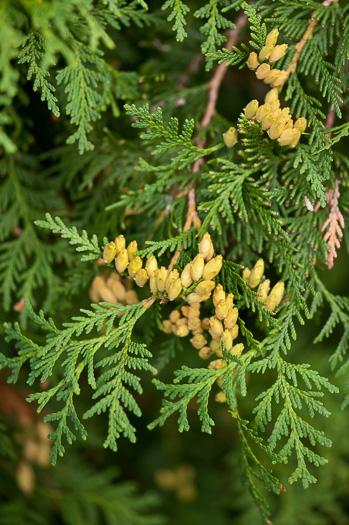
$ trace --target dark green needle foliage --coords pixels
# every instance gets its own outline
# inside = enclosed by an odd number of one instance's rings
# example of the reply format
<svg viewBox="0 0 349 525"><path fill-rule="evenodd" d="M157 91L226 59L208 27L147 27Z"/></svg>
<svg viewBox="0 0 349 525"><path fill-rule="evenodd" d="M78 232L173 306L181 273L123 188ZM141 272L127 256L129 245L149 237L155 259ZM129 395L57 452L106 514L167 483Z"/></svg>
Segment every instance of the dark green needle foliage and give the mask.
<svg viewBox="0 0 349 525"><path fill-rule="evenodd" d="M347 523L345 496L334 481L337 471L344 487L347 482L346 410L349 403L349 294L348 284L349 216L348 162L349 6L346 1L281 1L97 0L7 1L0 4L0 282L1 322L0 387L4 387L4 419L0 423L0 449L5 485L0 487L0 523L128 524L197 523L215 522L205 504L211 500L218 524L277 523L281 525ZM223 340L214 361L210 358L210 339L201 345L195 342L216 310L210 297L201 303L201 325L195 332L184 316L182 338L176 316L186 311L188 293L197 294L196 282L184 285L171 302L171 285L198 253L198 244L209 232L216 256L222 254L224 263L214 282L233 296L238 315L233 352ZM272 67L291 73L278 93L282 108L288 107L294 123L300 116L308 120L306 128L294 149L271 139L258 121L245 115L244 109L253 98L262 105L269 87L245 66L250 53L260 54L270 30L279 29L278 44L288 44L287 52ZM284 283L285 293L271 309L245 272L263 258L265 279ZM51 466L31 453L22 413L35 424L43 420L49 431ZM176 464L193 463L197 469L196 488L187 480L173 481ZM148 267L156 257L158 268L171 266L176 277L162 288ZM231 126L237 129L237 141L232 147L223 136ZM117 244L124 235L128 252ZM299 501L302 518L293 510Z"/></svg>

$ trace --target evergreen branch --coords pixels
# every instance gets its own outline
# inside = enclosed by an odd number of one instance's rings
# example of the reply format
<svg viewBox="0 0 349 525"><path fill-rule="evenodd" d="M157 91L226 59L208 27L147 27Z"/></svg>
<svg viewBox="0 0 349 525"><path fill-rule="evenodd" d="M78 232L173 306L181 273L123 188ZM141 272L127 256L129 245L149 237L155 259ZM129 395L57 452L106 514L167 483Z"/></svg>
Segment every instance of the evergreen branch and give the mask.
<svg viewBox="0 0 349 525"><path fill-rule="evenodd" d="M190 11L189 7L180 0L166 0L161 9L164 10L171 9L171 13L167 16L167 21L172 22L170 21L175 20L172 30L176 32L176 40L181 42L188 36L185 30L186 20L186 16Z"/></svg>

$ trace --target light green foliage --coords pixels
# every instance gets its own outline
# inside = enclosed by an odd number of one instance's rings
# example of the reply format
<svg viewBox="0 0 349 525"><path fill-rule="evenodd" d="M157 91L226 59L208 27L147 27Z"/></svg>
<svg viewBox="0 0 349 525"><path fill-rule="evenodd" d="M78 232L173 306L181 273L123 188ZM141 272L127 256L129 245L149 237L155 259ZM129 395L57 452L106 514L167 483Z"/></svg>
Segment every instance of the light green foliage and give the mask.
<svg viewBox="0 0 349 525"><path fill-rule="evenodd" d="M32 390L28 397L52 426L52 464L65 453L66 444L87 439L87 447L104 443L105 455L117 450L121 437L135 443L138 417L149 418L144 425L155 432L175 413L180 433L198 423L217 445L221 433L240 459L241 473L265 523L271 516L264 489L278 494L297 481L305 488L316 482L315 467L326 464L333 438L325 425L335 404L349 405L349 299L332 289L325 272L330 244L324 240L323 224L334 210L328 191L338 187L338 206L346 226L332 225L344 247L349 245L349 167L345 147L349 126L342 120L347 112L349 75L345 66L349 48L349 8L341 0L326 6L314 1L247 2L166 0L154 7L151 2L121 0L29 2L1 2L0 13L4 28L0 36L0 175L0 277L4 349L0 356L0 368L9 370L8 383L27 382ZM173 267L180 272L198 254L198 243L209 231L216 255L223 254L223 267L214 281L233 297L238 312L239 342L245 346L239 359L223 350L223 367L216 370L198 356L186 338L162 332L162 322L186 304L187 290L173 302L155 292L157 300L148 309L149 281L139 289L126 272L116 277L114 262L103 264L103 247L122 233L127 244L136 239L140 258L156 255L158 266L168 266L176 249L181 252ZM279 43L288 42L289 48L276 67L286 70L312 16L318 22L280 96L281 107L289 106L293 120L305 116L308 125L295 149L282 147L242 112L252 97L262 105L266 89L244 65L251 51L259 52L270 29L279 28ZM145 513L154 500L136 496L131 485L113 486L114 472L105 470L99 475L81 466L65 480L63 495L72 490L78 503L69 505L61 494L45 494L56 502L66 522L97 522L100 511L106 523L162 523L159 517ZM264 279L285 284L285 293L272 312L266 309L257 289L241 278L243 268L252 269L259 257L265 261ZM137 290L138 300L90 301L96 280L102 287L114 277L128 292ZM229 70L214 101L208 70L223 61ZM232 50L223 47L242 11L247 20ZM232 149L224 146L223 135L231 125L238 129L238 142ZM41 523L36 507L30 517L18 503L18 520ZM311 366L305 356L307 329L314 344ZM202 304L202 318L215 315L211 299ZM228 403L216 403L217 379ZM0 521L15 511L6 502ZM200 125L211 100L208 126ZM24 88L27 79L39 96ZM151 388L149 373L157 375ZM325 363L318 367L318 351ZM245 509L245 521L253 520ZM328 117L336 119L326 128Z"/></svg>

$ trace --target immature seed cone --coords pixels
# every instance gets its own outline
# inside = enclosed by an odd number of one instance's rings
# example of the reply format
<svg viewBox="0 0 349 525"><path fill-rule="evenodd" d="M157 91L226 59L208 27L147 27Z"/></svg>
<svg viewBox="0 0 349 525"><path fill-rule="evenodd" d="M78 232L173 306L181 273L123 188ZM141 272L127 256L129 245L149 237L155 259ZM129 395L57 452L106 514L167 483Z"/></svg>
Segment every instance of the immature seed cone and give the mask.
<svg viewBox="0 0 349 525"><path fill-rule="evenodd" d="M274 49L274 45L267 45L263 47L259 53L259 57L258 55L259 60L263 62L264 61L268 59L271 55L275 48Z"/></svg>
<svg viewBox="0 0 349 525"><path fill-rule="evenodd" d="M222 267L223 261L223 256L221 255L217 255L216 257L212 259L208 262L206 264L204 267L203 274L203 278L206 280L210 280L217 276L220 271Z"/></svg>
<svg viewBox="0 0 349 525"><path fill-rule="evenodd" d="M158 292L157 283L157 276L158 270L155 270L150 279L150 289L152 293L152 294L156 294Z"/></svg>
<svg viewBox="0 0 349 525"><path fill-rule="evenodd" d="M118 256L120 252L124 249L125 249L126 245L125 237L123 235L119 235L114 241L115 245L117 251L116 256Z"/></svg>
<svg viewBox="0 0 349 525"><path fill-rule="evenodd" d="M117 250L114 242L110 242L105 246L103 254L103 258L106 263L111 263L114 259L116 255Z"/></svg>
<svg viewBox="0 0 349 525"><path fill-rule="evenodd" d="M266 38L265 45L268 46L268 45L275 46L276 44L279 33L278 29L274 29L270 32L269 32Z"/></svg>
<svg viewBox="0 0 349 525"><path fill-rule="evenodd" d="M208 346L205 346L200 349L199 354L198 354L201 359L207 359L212 355L212 351L211 350Z"/></svg>
<svg viewBox="0 0 349 525"><path fill-rule="evenodd" d="M204 261L204 257L200 252L193 260L191 263L191 276L194 282L199 280L203 275L204 268L205 264Z"/></svg>
<svg viewBox="0 0 349 525"><path fill-rule="evenodd" d="M288 45L287 44L283 44L275 47L274 48L269 56L269 60L272 64L273 63L277 61L284 56L288 47Z"/></svg>
<svg viewBox="0 0 349 525"><path fill-rule="evenodd" d="M223 326L222 322L218 320L215 316L211 316L213 317L210 317L210 329L216 338L220 338L222 336L223 332Z"/></svg>
<svg viewBox="0 0 349 525"><path fill-rule="evenodd" d="M144 269L139 269L135 276L135 281L137 285L137 286L142 287L145 285L148 279L148 274L146 270Z"/></svg>
<svg viewBox="0 0 349 525"><path fill-rule="evenodd" d="M236 322L237 322L238 316L238 310L237 308L233 308L231 309L230 309L224 321L225 330L226 329L232 329Z"/></svg>
<svg viewBox="0 0 349 525"><path fill-rule="evenodd" d="M265 116L269 114L271 110L270 106L269 104L265 104L260 106L259 107L256 114L255 119L257 122L261 123Z"/></svg>
<svg viewBox="0 0 349 525"><path fill-rule="evenodd" d="M244 112L247 119L252 119L254 118L258 108L259 104L257 100L252 100L245 108Z"/></svg>
<svg viewBox="0 0 349 525"><path fill-rule="evenodd" d="M250 70L255 70L259 65L259 63L257 55L255 52L251 52L247 60L247 65Z"/></svg>
<svg viewBox="0 0 349 525"><path fill-rule="evenodd" d="M237 143L238 139L238 133L235 127L230 127L228 131L227 132L223 134L223 137L225 145L229 148L231 148Z"/></svg>
<svg viewBox="0 0 349 525"><path fill-rule="evenodd" d="M168 270L164 267L163 266L158 270L157 275L157 279L156 284L157 282L157 287L158 291L163 292L164 292L166 284L166 280L168 275Z"/></svg>
<svg viewBox="0 0 349 525"><path fill-rule="evenodd" d="M170 314L169 318L172 323L176 323L181 317L181 315L179 311L177 310L173 310Z"/></svg>
<svg viewBox="0 0 349 525"><path fill-rule="evenodd" d="M234 346L233 347L230 353L233 355L237 356L239 358L241 355L244 348L244 345L241 343Z"/></svg>
<svg viewBox="0 0 349 525"><path fill-rule="evenodd" d="M178 337L186 337L188 334L189 336L189 330L188 326L183 324L177 327L175 333Z"/></svg>
<svg viewBox="0 0 349 525"><path fill-rule="evenodd" d="M185 288L190 287L193 281L191 275L191 263L188 263L184 268L181 274L181 282L183 287Z"/></svg>
<svg viewBox="0 0 349 525"><path fill-rule="evenodd" d="M230 331L229 330L225 330L222 335L220 341L221 343L227 351L230 351L232 347L232 336Z"/></svg>
<svg viewBox="0 0 349 525"><path fill-rule="evenodd" d="M203 348L206 344L207 342L204 336L200 334L196 334L193 338L190 339L191 344L195 347L193 348L199 349Z"/></svg>
<svg viewBox="0 0 349 525"><path fill-rule="evenodd" d="M220 284L218 284L215 288L212 297L213 303L215 307L216 307L219 301L225 299L226 295L222 285Z"/></svg>
<svg viewBox="0 0 349 525"><path fill-rule="evenodd" d="M301 132L299 133L303 133L306 129L307 125L307 120L303 117L299 117L294 124L294 128L298 129Z"/></svg>
<svg viewBox="0 0 349 525"><path fill-rule="evenodd" d="M206 262L207 262L212 258L214 253L214 249L212 241L210 236L209 233L205 233L205 234L199 244L199 251L203 256Z"/></svg>
<svg viewBox="0 0 349 525"><path fill-rule="evenodd" d="M270 289L270 281L271 280L267 279L260 284L257 290L258 295L258 299L263 302L265 302L266 299Z"/></svg>
<svg viewBox="0 0 349 525"><path fill-rule="evenodd" d="M265 97L265 103L270 104L278 100L279 100L278 94L278 90L274 88L269 91L268 92Z"/></svg>
<svg viewBox="0 0 349 525"><path fill-rule="evenodd" d="M215 313L216 317L220 320L222 320L227 317L228 311L228 306L226 301L224 300L220 300L215 309Z"/></svg>
<svg viewBox="0 0 349 525"><path fill-rule="evenodd" d="M188 320L188 326L190 330L196 330L200 328L201 326L201 322L199 317L193 317L189 319Z"/></svg>
<svg viewBox="0 0 349 525"><path fill-rule="evenodd" d="M259 79L264 79L270 72L270 65L265 63L259 66L256 72L256 77Z"/></svg>
<svg viewBox="0 0 349 525"><path fill-rule="evenodd" d="M256 263L251 273L249 280L250 285L253 287L257 286L259 284L264 272L264 263L263 259L259 259Z"/></svg>
<svg viewBox="0 0 349 525"><path fill-rule="evenodd" d="M145 267L149 276L150 278L158 268L158 266L156 258L154 255L152 255L147 259Z"/></svg>
<svg viewBox="0 0 349 525"><path fill-rule="evenodd" d="M190 319L194 317L199 317L200 315L200 304L197 302L188 307L188 318Z"/></svg>
<svg viewBox="0 0 349 525"><path fill-rule="evenodd" d="M137 242L136 241L132 241L128 246L127 249L129 260L130 262L134 257L134 255L138 250Z"/></svg>
<svg viewBox="0 0 349 525"><path fill-rule="evenodd" d="M172 333L172 324L170 320L164 320L162 323L162 328L165 333L170 334Z"/></svg>
<svg viewBox="0 0 349 525"><path fill-rule="evenodd" d="M138 256L134 256L128 266L128 272L130 276L130 277L134 278L139 270L142 268L142 259Z"/></svg>
<svg viewBox="0 0 349 525"><path fill-rule="evenodd" d="M180 279L179 278L170 284L168 294L169 300L172 301L177 298L180 294L182 290L182 287Z"/></svg>
<svg viewBox="0 0 349 525"><path fill-rule="evenodd" d="M289 146L294 140L300 136L300 134L299 130L292 128L290 128L283 131L278 140L280 146Z"/></svg>
<svg viewBox="0 0 349 525"><path fill-rule="evenodd" d="M128 265L129 260L128 259L128 254L126 249L125 248L121 250L119 254L116 258L115 261L115 266L117 270L119 273L123 273L126 269Z"/></svg>
<svg viewBox="0 0 349 525"><path fill-rule="evenodd" d="M264 83L269 84L275 83L275 82L278 78L280 74L280 70L276 69L273 69L264 79Z"/></svg>
<svg viewBox="0 0 349 525"><path fill-rule="evenodd" d="M210 293L215 287L215 282L211 280L204 280L197 285L195 289L195 293L196 293L199 295L205 295Z"/></svg>

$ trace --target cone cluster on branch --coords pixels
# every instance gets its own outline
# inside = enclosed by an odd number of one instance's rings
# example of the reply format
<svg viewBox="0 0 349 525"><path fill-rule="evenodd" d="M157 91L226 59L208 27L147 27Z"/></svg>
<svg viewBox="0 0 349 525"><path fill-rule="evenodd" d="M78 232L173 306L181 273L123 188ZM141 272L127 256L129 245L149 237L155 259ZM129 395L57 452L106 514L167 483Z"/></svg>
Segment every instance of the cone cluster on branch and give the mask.
<svg viewBox="0 0 349 525"><path fill-rule="evenodd" d="M259 300L264 303L265 309L271 312L279 305L283 297L285 288L283 282L279 282L270 290L270 279L261 280L264 274L264 263L263 259L259 259L252 270L246 267L243 269L242 277L246 283L250 284L252 289L258 286L257 291Z"/></svg>
<svg viewBox="0 0 349 525"><path fill-rule="evenodd" d="M278 98L278 90L274 88L265 95L265 104L259 106L258 100L252 100L246 107L244 111L246 117L250 120L254 120L261 125L262 130L267 131L270 139L277 140L281 146L287 146L294 148L298 143L301 135L305 130L307 126L307 120L303 117L299 118L294 122L290 113L290 108L286 107L280 110L280 102Z"/></svg>
<svg viewBox="0 0 349 525"><path fill-rule="evenodd" d="M267 35L264 47L260 51L258 57L255 52L251 52L247 60L247 66L252 70L256 72L256 77L262 80L267 84L271 85L271 87L280 87L285 83L289 75L288 71L283 71L276 69L271 69L270 65L276 62L284 56L288 47L288 44L276 45L279 32L276 28Z"/></svg>
<svg viewBox="0 0 349 525"><path fill-rule="evenodd" d="M132 281L128 278L122 280L120 276L113 270L109 275L103 274L95 276L92 282L89 292L90 298L94 303L98 303L101 301L117 304L134 304L138 302L138 297L136 291L132 289Z"/></svg>

